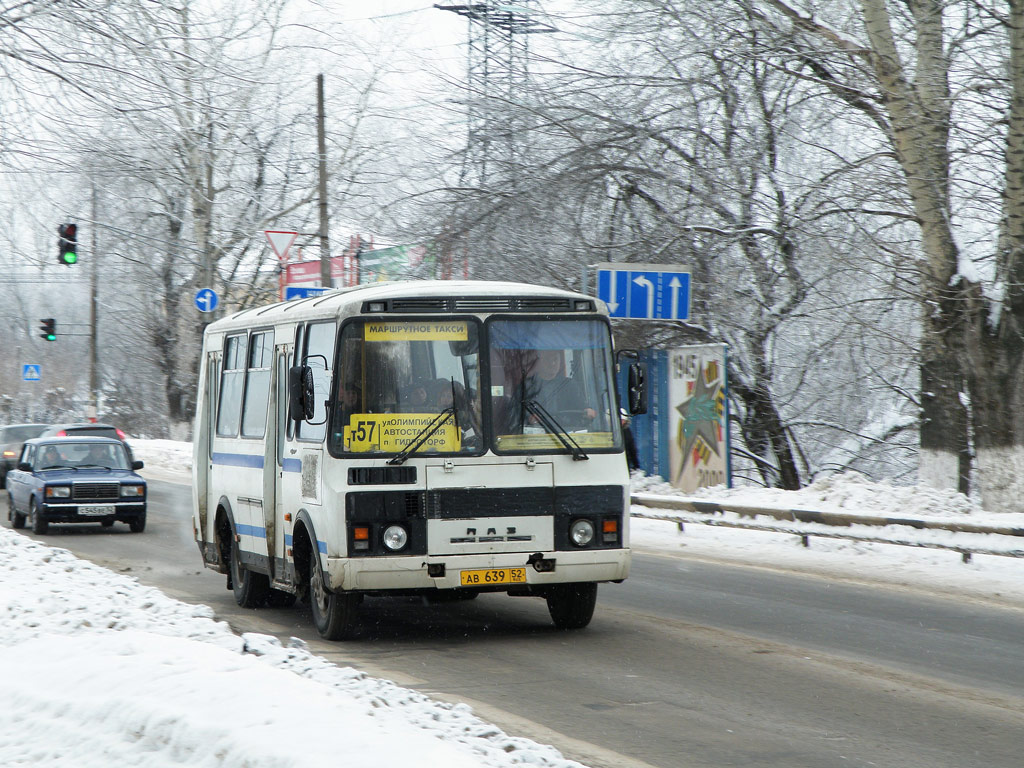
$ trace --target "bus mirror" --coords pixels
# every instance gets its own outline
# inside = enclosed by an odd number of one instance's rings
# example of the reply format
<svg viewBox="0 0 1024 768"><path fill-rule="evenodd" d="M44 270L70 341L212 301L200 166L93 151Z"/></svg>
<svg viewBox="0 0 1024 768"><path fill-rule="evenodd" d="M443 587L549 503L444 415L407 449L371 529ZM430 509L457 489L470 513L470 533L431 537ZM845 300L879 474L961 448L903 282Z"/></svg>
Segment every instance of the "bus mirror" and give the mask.
<svg viewBox="0 0 1024 768"><path fill-rule="evenodd" d="M647 376L646 365L642 363L632 363L628 370L628 403L630 413L634 415L647 413L648 407L648 400L646 380Z"/></svg>
<svg viewBox="0 0 1024 768"><path fill-rule="evenodd" d="M300 365L289 368L289 416L295 421L308 421L313 418L315 405L314 398L314 382L312 369L307 365Z"/></svg>

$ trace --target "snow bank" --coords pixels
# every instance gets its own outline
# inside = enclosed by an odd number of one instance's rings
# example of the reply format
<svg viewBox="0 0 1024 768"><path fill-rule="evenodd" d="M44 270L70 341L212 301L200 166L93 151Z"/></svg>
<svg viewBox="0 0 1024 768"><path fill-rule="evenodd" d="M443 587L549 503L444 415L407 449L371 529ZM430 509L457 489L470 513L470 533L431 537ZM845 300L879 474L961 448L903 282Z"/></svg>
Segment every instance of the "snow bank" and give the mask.
<svg viewBox="0 0 1024 768"><path fill-rule="evenodd" d="M445 704L350 668L340 668L310 653L298 639L285 648L274 637L252 634L237 636L205 606L194 606L171 599L159 591L8 530L0 528L0 765L45 765L57 768L106 768L110 766L254 768L294 768L341 764L362 768L420 766L507 768L521 765L578 768L551 747L511 736L475 717L467 706Z"/></svg>

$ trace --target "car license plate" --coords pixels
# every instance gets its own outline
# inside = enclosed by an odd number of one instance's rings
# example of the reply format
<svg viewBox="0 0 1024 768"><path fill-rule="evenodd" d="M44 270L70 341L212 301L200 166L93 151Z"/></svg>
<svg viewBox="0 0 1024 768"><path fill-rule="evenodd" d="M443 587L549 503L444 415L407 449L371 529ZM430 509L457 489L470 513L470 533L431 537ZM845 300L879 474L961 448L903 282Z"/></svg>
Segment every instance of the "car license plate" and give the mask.
<svg viewBox="0 0 1024 768"><path fill-rule="evenodd" d="M507 584L526 583L526 568L516 567L518 568L506 568L471 570L461 570L461 586L479 586L501 584Z"/></svg>
<svg viewBox="0 0 1024 768"><path fill-rule="evenodd" d="M112 505L97 505L93 506L79 506L79 514L87 516L106 516L115 514L115 507Z"/></svg>

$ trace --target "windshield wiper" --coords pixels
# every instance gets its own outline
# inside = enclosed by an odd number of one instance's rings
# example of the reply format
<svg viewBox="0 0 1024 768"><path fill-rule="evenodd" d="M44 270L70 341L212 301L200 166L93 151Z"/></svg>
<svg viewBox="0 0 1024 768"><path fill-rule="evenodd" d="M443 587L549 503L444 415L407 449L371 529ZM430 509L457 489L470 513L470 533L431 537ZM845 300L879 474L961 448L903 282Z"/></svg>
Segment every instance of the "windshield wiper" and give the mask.
<svg viewBox="0 0 1024 768"><path fill-rule="evenodd" d="M537 418L544 425L548 431L554 435L572 455L575 461L588 460L588 456L571 436L543 406L535 400L527 400L523 399L523 407Z"/></svg>
<svg viewBox="0 0 1024 768"><path fill-rule="evenodd" d="M443 425L448 418L453 417L457 426L457 419L454 402L453 405L441 411L429 424L425 425L407 446L395 456L386 462L390 465L399 465L405 462L409 457L413 453Z"/></svg>

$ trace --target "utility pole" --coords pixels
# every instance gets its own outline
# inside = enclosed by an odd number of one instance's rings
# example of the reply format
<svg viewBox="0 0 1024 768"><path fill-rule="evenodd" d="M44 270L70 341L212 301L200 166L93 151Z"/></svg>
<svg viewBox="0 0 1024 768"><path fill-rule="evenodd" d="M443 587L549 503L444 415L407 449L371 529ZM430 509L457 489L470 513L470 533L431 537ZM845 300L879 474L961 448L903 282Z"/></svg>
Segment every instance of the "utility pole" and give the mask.
<svg viewBox="0 0 1024 768"><path fill-rule="evenodd" d="M330 251L328 230L329 226L327 200L327 172L325 126L324 89L324 77L322 73L317 75L317 132L318 154L319 208L320 273L322 286L328 288L332 287Z"/></svg>
<svg viewBox="0 0 1024 768"><path fill-rule="evenodd" d="M99 253L98 242L97 189L94 182L91 186L91 216L90 239L91 270L90 281L90 403L88 407L87 414L89 421L95 422L98 417L99 385L98 358L98 259Z"/></svg>

